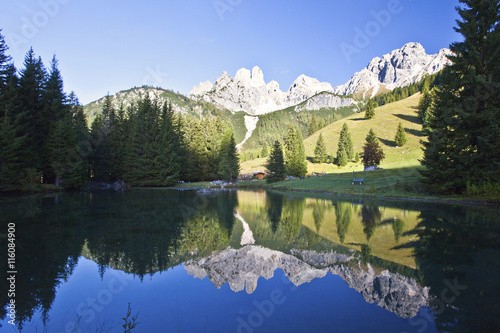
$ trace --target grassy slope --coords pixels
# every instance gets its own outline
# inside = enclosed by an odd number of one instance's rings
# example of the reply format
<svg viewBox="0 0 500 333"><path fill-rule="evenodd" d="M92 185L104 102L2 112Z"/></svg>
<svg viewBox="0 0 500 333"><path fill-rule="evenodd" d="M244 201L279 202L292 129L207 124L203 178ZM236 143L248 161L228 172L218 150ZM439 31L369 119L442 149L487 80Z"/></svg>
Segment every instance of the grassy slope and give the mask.
<svg viewBox="0 0 500 333"><path fill-rule="evenodd" d="M404 100L385 105L376 109L376 116L370 120L364 120L364 113L360 113L349 116L327 126L304 140L306 154L309 160L314 156L314 150L318 137L322 134L326 144L328 154L336 156L339 135L344 122L348 124L354 146L355 152L361 153L365 138L371 127L381 141L381 145L387 158L381 162L381 167L385 169L407 168L414 168L420 165L418 161L422 156L420 140L424 139L421 132L421 126L417 114L417 107L420 97L419 93ZM363 168L361 163L356 164L352 163L343 168L330 164L314 164L308 161L308 173L316 172L337 173L344 173L348 171L361 171ZM245 162L241 164L242 173L250 173L260 170L264 170L265 158ZM408 142L405 147L395 148L394 139L399 121L403 125L406 131Z"/></svg>
<svg viewBox="0 0 500 333"><path fill-rule="evenodd" d="M308 174L315 172L326 172L327 176L319 177L308 177L304 180L289 180L273 184L269 186L264 181L254 182L251 186L261 186L283 189L318 191L341 194L400 197L429 197L429 195L420 192L421 188L419 182L420 176L417 169L421 168L418 160L423 156L420 141L425 138L421 133L421 125L417 116L417 107L420 97L419 93L404 100L385 105L376 109L376 116L370 120L364 120L364 113L360 113L347 117L328 126L304 140L306 154L310 160L314 154L315 145L320 133L323 135L329 154L336 154L339 136L343 123L347 123L354 143L355 152L361 152L364 140L371 127L381 141L381 145L386 155L380 166L383 170L364 172L362 164L351 163L347 166L342 168L332 164L314 164L308 161ZM403 124L407 134L408 142L404 147L395 147L394 139L399 121ZM250 173L257 170L264 170L265 158L242 163L242 173ZM365 182L362 186L358 185L352 186L353 175L356 178L364 178Z"/></svg>
<svg viewBox="0 0 500 333"><path fill-rule="evenodd" d="M385 105L376 109L375 117L369 121L364 119L364 113L352 115L332 124L321 130L304 140L305 147L307 156L312 158L318 137L322 134L326 144L328 153L336 155L340 132L344 123L347 123L354 145L355 152L361 153L365 138L372 127L380 141L386 157L381 164L381 168L390 169L404 167L412 167L420 165L418 161L422 156L422 153L420 140L425 138L421 132L421 124L417 114L417 108L420 97L420 92L404 100ZM401 122L406 132L408 143L403 147L396 147L394 141L399 121ZM356 167L350 164L347 168L361 169L361 163ZM317 167L310 165L313 170L308 171L316 171ZM334 168L338 170L338 166Z"/></svg>

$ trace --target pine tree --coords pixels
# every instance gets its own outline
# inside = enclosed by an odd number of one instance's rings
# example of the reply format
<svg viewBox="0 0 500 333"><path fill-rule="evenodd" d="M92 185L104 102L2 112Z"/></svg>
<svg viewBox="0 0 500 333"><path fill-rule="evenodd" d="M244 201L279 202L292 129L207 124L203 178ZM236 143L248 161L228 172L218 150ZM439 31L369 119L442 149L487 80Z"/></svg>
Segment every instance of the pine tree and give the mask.
<svg viewBox="0 0 500 333"><path fill-rule="evenodd" d="M51 66L47 80L46 79L42 93L44 122L46 127L45 132L42 134L44 143L47 140L49 133L56 122L63 119L68 115L69 109L67 103L67 97L63 90L63 81L58 66L58 62L55 56L54 56L51 63ZM45 183L52 183L55 181L55 177L52 166L53 163L48 156L49 152L44 149L42 154L43 162L43 177Z"/></svg>
<svg viewBox="0 0 500 333"><path fill-rule="evenodd" d="M314 152L315 157L314 158L314 163L325 163L327 159L327 155L325 143L322 135L321 132L318 138Z"/></svg>
<svg viewBox="0 0 500 333"><path fill-rule="evenodd" d="M181 161L176 152L178 145L178 138L175 132L173 121L174 116L172 106L170 103L164 103L160 120L159 129L160 134L158 140L153 143L156 154L153 160L155 170L154 171L155 175L152 185L159 186L168 186L175 185L180 178L181 168Z"/></svg>
<svg viewBox="0 0 500 333"><path fill-rule="evenodd" d="M341 132L340 131L338 146L336 160L338 166L344 166L348 164L348 162L354 160L354 151L352 139L349 132L348 127L346 123L344 123Z"/></svg>
<svg viewBox="0 0 500 333"><path fill-rule="evenodd" d="M436 91L430 126L429 142L424 142L424 157L421 164L427 168L422 171L426 183L437 191L463 192L469 183L479 187L489 183L498 183L500 176L500 120L498 114L498 105L500 105L500 53L497 48L500 43L500 6L498 0L460 0L464 7L458 9L461 20L457 21L458 27L454 29L464 37L463 42L457 42L450 45L453 55L448 57L453 63L444 69L440 87Z"/></svg>
<svg viewBox="0 0 500 333"><path fill-rule="evenodd" d="M374 105L373 100L370 99L367 103L365 109L365 119L372 119L375 115L375 109Z"/></svg>
<svg viewBox="0 0 500 333"><path fill-rule="evenodd" d="M287 174L295 177L299 177L304 176L307 172L307 162L306 158L304 145L302 136L299 130L295 127L291 126L288 131L288 133L285 142L285 156L286 170Z"/></svg>
<svg viewBox="0 0 500 333"><path fill-rule="evenodd" d="M112 113L112 98L108 95L105 99L103 106L102 113L95 118L91 126L91 133L90 131L92 146L92 156L91 160L92 170L92 178L97 181L111 182L112 178L111 169L111 165L112 161L111 156L111 152L110 135L112 128L109 115Z"/></svg>
<svg viewBox="0 0 500 333"><path fill-rule="evenodd" d="M5 42L4 37L1 33L2 31L0 28L0 95L1 95L6 84L6 82L10 65L11 57L6 53L8 49L8 47Z"/></svg>
<svg viewBox="0 0 500 333"><path fill-rule="evenodd" d="M379 165L380 163L385 157L384 153L382 149L379 144L379 141L372 129L370 129L369 133L366 137L362 156L363 164L365 167L369 167Z"/></svg>
<svg viewBox="0 0 500 333"><path fill-rule="evenodd" d="M51 124L46 118L44 111L43 92L46 79L46 71L40 58L36 58L32 47L26 55L24 61L24 68L20 71L19 86L20 105L22 105L20 112L17 116L21 125L21 132L27 134L26 145L22 150L25 154L23 160L25 167L40 171L42 170L43 164L42 156L43 152L44 141L48 134Z"/></svg>
<svg viewBox="0 0 500 333"><path fill-rule="evenodd" d="M154 185L155 171L155 165L150 162L154 160L156 147L154 144L155 140L159 135L159 112L157 103L151 100L147 93L144 98L138 102L137 109L133 118L132 126L129 140L130 142L127 153L126 177L125 181L132 185L141 186L150 186Z"/></svg>
<svg viewBox="0 0 500 333"><path fill-rule="evenodd" d="M221 146L220 159L219 174L223 180L230 180L237 179L240 170L238 153L237 152L236 144L232 130L228 129L224 135Z"/></svg>
<svg viewBox="0 0 500 333"><path fill-rule="evenodd" d="M72 91L68 96L68 104L73 123L74 130L77 144L76 148L77 150L77 155L81 159L81 164L79 172L80 176L80 183L83 184L87 181L89 177L90 165L89 160L92 153L92 146L90 140L90 134L88 130L87 120L85 116L83 107L74 93Z"/></svg>
<svg viewBox="0 0 500 333"><path fill-rule="evenodd" d="M337 152L337 165L341 167L346 166L348 163L349 162L346 151L344 146L343 146L339 148Z"/></svg>
<svg viewBox="0 0 500 333"><path fill-rule="evenodd" d="M396 146L401 147L402 147L407 143L407 139L404 127L402 125L400 121L399 123L395 139Z"/></svg>
<svg viewBox="0 0 500 333"><path fill-rule="evenodd" d="M266 164L266 167L269 173L269 174L266 178L266 183L271 183L285 180L284 179L286 174L286 170L285 165L282 146L278 140L276 140L272 148L271 147L271 152Z"/></svg>

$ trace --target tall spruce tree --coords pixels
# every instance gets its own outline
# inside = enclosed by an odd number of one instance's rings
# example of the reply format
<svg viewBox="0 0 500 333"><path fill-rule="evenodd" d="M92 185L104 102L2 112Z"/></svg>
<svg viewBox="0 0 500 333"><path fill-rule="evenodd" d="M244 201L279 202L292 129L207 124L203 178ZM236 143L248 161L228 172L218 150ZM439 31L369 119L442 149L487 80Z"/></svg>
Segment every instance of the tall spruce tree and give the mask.
<svg viewBox="0 0 500 333"><path fill-rule="evenodd" d="M40 58L36 58L35 54L32 47L26 55L24 61L24 68L20 70L19 87L19 92L21 108L18 120L21 127L21 132L27 134L26 145L23 149L24 155L23 160L25 167L42 172L43 164L42 156L43 152L44 141L47 136L51 126L50 122L46 120L44 109L43 93L46 79L46 71Z"/></svg>
<svg viewBox="0 0 500 333"><path fill-rule="evenodd" d="M421 164L427 168L421 171L425 182L436 191L459 192L466 190L468 184L481 187L489 183L498 183L500 178L500 118L499 114L500 96L500 53L498 49L500 42L500 2L496 0L459 0L463 7L457 7L461 20L457 21L458 27L454 29L463 36L465 40L449 45L453 55L449 57L452 64L444 69L441 85L436 91L430 126L429 142L424 142L424 156Z"/></svg>
<svg viewBox="0 0 500 333"><path fill-rule="evenodd" d="M239 159L238 155L235 141L233 133L231 129L228 129L224 135L221 145L220 159L219 172L220 177L225 180L230 180L237 179L240 170Z"/></svg>
<svg viewBox="0 0 500 333"><path fill-rule="evenodd" d="M7 80L8 72L11 60L11 58L7 53L8 47L5 42L4 36L2 35L2 31L0 28L0 95L1 95Z"/></svg>
<svg viewBox="0 0 500 333"><path fill-rule="evenodd" d="M285 140L285 160L286 170L287 174L295 177L299 177L304 176L307 172L307 162L306 158L304 145L302 136L299 130L295 126L291 126L288 131L287 136Z"/></svg>
<svg viewBox="0 0 500 333"><path fill-rule="evenodd" d="M266 167L269 173L269 174L266 178L266 183L272 183L284 180L286 173L286 169L284 159L282 146L277 139L271 149L271 152L266 164Z"/></svg>
<svg viewBox="0 0 500 333"><path fill-rule="evenodd" d="M46 142L50 133L57 122L68 116L69 110L67 103L67 97L63 90L63 81L58 66L58 62L55 56L53 56L48 76L45 82L42 94L43 104L43 115L46 128L44 133L42 134L44 143ZM42 155L43 161L43 177L45 183L54 183L56 176L54 173L54 169L51 165L53 164L49 156L50 152L46 150L47 145L44 145L44 150Z"/></svg>
<svg viewBox="0 0 500 333"><path fill-rule="evenodd" d="M399 122L397 131L395 136L395 140L396 146L402 147L406 144L408 140L407 139L405 130L401 122Z"/></svg>
<svg viewBox="0 0 500 333"><path fill-rule="evenodd" d="M379 141L376 135L371 128L365 140L365 143L363 147L363 151L362 155L363 165L366 167L370 167L379 165L381 161L385 158L385 154L379 144Z"/></svg>
<svg viewBox="0 0 500 333"><path fill-rule="evenodd" d="M110 115L114 113L112 98L109 94L105 98L101 114L95 118L91 126L92 158L91 164L92 166L92 178L97 181L109 182L113 180L111 163L112 165L110 135L113 128L112 119Z"/></svg>
<svg viewBox="0 0 500 333"><path fill-rule="evenodd" d="M353 142L348 128L348 124L344 123L341 131L339 137L338 147L337 154L337 164L340 166L345 166L348 162L353 160L355 156Z"/></svg>
<svg viewBox="0 0 500 333"><path fill-rule="evenodd" d="M90 135L87 123L87 119L84 113L83 105L79 101L73 91L68 96L68 104L73 123L74 130L77 144L76 148L78 153L74 156L75 160L78 156L81 161L80 172L79 170L80 178L80 182L82 185L89 179L90 163L89 163L92 152L92 146L90 140Z"/></svg>
<svg viewBox="0 0 500 333"><path fill-rule="evenodd" d="M314 152L314 163L324 163L326 162L328 157L326 149L326 146L323 137L321 132L316 143L316 146Z"/></svg>
<svg viewBox="0 0 500 333"><path fill-rule="evenodd" d="M367 103L365 107L365 119L372 119L375 115L375 110L374 103L372 99L370 99Z"/></svg>
<svg viewBox="0 0 500 333"><path fill-rule="evenodd" d="M175 132L173 121L174 116L172 106L170 103L163 103L159 126L159 137L153 143L156 154L153 161L156 175L153 180L155 186L170 186L176 184L180 178L181 168L181 161L176 152L178 144L178 138Z"/></svg>

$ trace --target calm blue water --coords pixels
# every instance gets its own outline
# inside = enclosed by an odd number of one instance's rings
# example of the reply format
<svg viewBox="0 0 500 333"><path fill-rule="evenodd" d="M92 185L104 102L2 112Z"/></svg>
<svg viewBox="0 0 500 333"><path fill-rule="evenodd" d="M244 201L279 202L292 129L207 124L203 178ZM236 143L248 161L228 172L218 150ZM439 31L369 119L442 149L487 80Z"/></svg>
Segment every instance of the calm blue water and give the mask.
<svg viewBox="0 0 500 333"><path fill-rule="evenodd" d="M496 208L436 205L416 203L339 200L331 197L261 192L228 191L202 197L193 191L151 190L120 193L83 193L44 197L2 198L2 234L9 223L16 223L16 318L12 326L5 306L1 332L122 332L128 304L138 323L132 332L390 332L495 331L499 322L500 271L499 230ZM9 285L2 283L0 300L7 306ZM2 237L2 248L6 248L6 239Z"/></svg>

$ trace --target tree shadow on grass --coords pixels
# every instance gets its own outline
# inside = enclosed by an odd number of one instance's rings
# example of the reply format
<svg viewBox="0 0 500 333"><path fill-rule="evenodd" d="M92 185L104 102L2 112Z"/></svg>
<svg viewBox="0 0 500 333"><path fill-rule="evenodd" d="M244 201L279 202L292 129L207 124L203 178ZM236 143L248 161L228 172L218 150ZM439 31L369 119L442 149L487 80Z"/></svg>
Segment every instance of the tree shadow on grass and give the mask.
<svg viewBox="0 0 500 333"><path fill-rule="evenodd" d="M395 116L401 119L412 122L418 124L422 124L421 119L417 116L408 115L400 114L395 114Z"/></svg>
<svg viewBox="0 0 500 333"><path fill-rule="evenodd" d="M363 121L368 119L362 118L355 118L350 120L357 121Z"/></svg>
<svg viewBox="0 0 500 333"><path fill-rule="evenodd" d="M423 137L425 136L421 130L411 129L405 128L405 132L413 135L419 137Z"/></svg>
<svg viewBox="0 0 500 333"><path fill-rule="evenodd" d="M385 145L389 147L394 147L396 146L395 141L391 140L384 139L379 137L378 139Z"/></svg>

